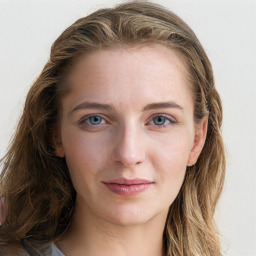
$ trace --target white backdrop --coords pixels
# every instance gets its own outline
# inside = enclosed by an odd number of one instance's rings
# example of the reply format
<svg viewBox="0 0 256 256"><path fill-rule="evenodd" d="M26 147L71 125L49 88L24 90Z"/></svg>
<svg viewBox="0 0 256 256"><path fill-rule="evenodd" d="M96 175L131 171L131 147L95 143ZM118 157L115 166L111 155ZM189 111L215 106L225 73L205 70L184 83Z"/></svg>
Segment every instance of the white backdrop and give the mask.
<svg viewBox="0 0 256 256"><path fill-rule="evenodd" d="M224 252L229 256L256 256L256 168L254 163L256 159L256 63L256 5L255 1L209 0L190 0L184 1L158 0L154 2L164 5L175 12L191 26L198 36L212 62L216 80L216 84L223 100L224 110L224 118L223 133L228 155L227 176L223 195L217 210L216 217L222 236ZM30 86L39 74L48 58L51 44L64 29L76 20L101 7L110 7L123 1L111 0L96 0L92 1L80 0L0 0L0 153L0 157L3 157L23 106L26 94Z"/></svg>

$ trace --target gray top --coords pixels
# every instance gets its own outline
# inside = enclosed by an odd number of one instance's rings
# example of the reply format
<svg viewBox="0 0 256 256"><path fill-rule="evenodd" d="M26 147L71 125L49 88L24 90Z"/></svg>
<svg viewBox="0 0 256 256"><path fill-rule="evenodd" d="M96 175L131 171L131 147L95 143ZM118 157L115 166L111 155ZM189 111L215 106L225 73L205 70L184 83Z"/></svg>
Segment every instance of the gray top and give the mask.
<svg viewBox="0 0 256 256"><path fill-rule="evenodd" d="M51 249L49 252L50 253L46 255L48 256L65 256L58 248L55 244L52 244Z"/></svg>
<svg viewBox="0 0 256 256"><path fill-rule="evenodd" d="M56 245L52 242L41 243L37 241L37 242L32 243L25 240L24 240L21 242L23 247L27 253L25 254L27 255L34 256L38 256L42 254L37 253L34 248L39 249L40 247L40 251L43 255L48 256L65 256ZM19 255L21 255L20 253Z"/></svg>

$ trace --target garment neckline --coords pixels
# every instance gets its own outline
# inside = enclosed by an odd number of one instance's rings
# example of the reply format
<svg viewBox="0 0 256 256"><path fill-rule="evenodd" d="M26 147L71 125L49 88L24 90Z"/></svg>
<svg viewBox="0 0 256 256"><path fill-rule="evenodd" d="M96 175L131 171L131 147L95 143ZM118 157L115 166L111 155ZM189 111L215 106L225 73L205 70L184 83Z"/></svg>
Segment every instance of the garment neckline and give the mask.
<svg viewBox="0 0 256 256"><path fill-rule="evenodd" d="M52 245L52 250L54 254L52 255L56 256L54 255L59 256L66 256L64 254L58 247L54 242Z"/></svg>

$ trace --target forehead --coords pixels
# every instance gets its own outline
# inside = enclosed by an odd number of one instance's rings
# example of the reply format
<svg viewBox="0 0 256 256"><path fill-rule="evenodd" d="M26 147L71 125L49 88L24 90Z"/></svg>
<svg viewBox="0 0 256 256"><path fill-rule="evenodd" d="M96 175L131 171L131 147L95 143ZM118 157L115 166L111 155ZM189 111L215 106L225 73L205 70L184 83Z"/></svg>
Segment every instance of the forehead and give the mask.
<svg viewBox="0 0 256 256"><path fill-rule="evenodd" d="M125 65L129 62L135 64L137 62L140 67L139 71L144 68L150 69L154 69L154 71L158 71L163 65L172 66L176 66L185 76L188 75L188 70L186 61L182 54L176 50L164 44L158 43L146 43L148 44L130 45L123 45L112 46L98 50L94 50L87 52L79 57L73 62L71 71L71 75L75 75L77 70L86 66L86 70L97 68L105 65L104 69L106 69L106 73L114 70L110 70L115 65L121 68L122 64L127 66L124 67L128 72L129 66ZM145 65L141 66L140 60L144 60L144 64Z"/></svg>
<svg viewBox="0 0 256 256"><path fill-rule="evenodd" d="M121 101L138 102L138 95L140 95L140 99L151 100L155 97L158 100L172 100L180 99L188 97L188 94L192 94L188 77L187 67L182 57L178 55L175 51L162 45L154 44L149 45L121 48L123 47L111 48L95 51L80 57L74 65L69 75L68 80L70 87L70 95L76 96L78 102L84 98L87 100Z"/></svg>

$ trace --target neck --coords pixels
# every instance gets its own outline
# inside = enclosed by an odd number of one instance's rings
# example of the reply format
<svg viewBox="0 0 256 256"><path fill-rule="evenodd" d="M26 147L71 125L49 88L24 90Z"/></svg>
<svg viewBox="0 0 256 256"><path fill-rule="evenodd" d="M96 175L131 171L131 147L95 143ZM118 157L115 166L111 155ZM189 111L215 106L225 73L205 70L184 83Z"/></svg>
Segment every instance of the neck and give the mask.
<svg viewBox="0 0 256 256"><path fill-rule="evenodd" d="M57 245L66 256L78 256L82 255L91 256L104 256L108 255L115 256L132 256L136 255L145 256L163 256L163 232L167 213L165 213L161 216L156 216L149 220L145 223L133 225L121 225L108 222L96 217L92 214L89 213L89 209L86 210L78 205L77 206L69 235L63 240L58 242Z"/></svg>

